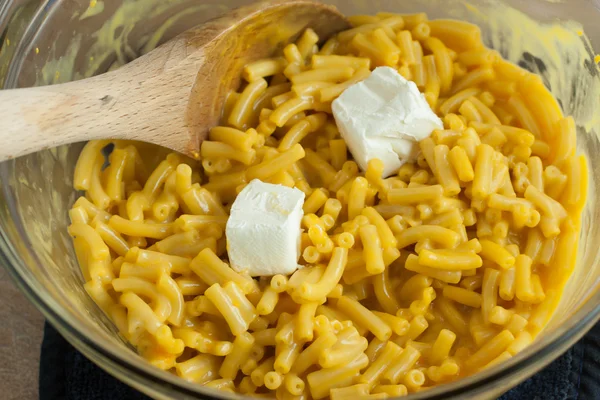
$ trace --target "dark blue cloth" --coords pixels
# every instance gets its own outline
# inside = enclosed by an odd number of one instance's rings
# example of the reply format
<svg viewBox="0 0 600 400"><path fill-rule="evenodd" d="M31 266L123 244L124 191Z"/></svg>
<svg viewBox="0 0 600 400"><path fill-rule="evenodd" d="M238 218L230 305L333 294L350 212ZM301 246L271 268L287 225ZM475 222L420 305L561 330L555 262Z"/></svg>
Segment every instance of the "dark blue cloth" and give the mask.
<svg viewBox="0 0 600 400"><path fill-rule="evenodd" d="M41 356L39 390L41 400L145 400L149 398L115 379L96 366L67 343L50 325L46 324ZM600 324L598 324L581 340L553 363L536 375L501 396L500 400L577 400L600 399Z"/></svg>

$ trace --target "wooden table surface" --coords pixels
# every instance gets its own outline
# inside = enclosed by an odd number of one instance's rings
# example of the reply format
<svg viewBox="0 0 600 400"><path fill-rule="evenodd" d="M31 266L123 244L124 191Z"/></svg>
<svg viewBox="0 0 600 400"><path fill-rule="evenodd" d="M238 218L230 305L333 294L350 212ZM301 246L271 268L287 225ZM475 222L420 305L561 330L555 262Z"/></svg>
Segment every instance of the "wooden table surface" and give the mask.
<svg viewBox="0 0 600 400"><path fill-rule="evenodd" d="M38 376L40 349L43 332L44 318L16 287L1 264L0 267L0 398L7 400L33 400L38 399Z"/></svg>

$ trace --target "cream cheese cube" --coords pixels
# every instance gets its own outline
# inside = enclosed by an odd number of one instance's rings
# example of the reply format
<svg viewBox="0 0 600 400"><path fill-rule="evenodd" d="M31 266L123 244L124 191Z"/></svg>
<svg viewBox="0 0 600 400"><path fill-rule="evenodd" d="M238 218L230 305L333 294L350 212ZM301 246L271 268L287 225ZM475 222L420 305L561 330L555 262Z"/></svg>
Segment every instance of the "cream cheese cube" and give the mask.
<svg viewBox="0 0 600 400"><path fill-rule="evenodd" d="M245 272L252 276L270 276L278 274L289 275L297 269L300 252L301 224L305 194L297 189L263 182L256 179L248 184L239 194L232 205L230 215L226 227L227 248L231 267L238 272Z"/></svg>
<svg viewBox="0 0 600 400"><path fill-rule="evenodd" d="M370 159L377 158L384 162L384 178L396 173L404 163L414 161L419 149L418 142L427 137L436 129L443 129L443 123L431 109L423 95L419 91L414 82L407 80L394 69L389 67L377 67L368 78L347 88L332 104L333 113L340 132L355 160L364 172Z"/></svg>

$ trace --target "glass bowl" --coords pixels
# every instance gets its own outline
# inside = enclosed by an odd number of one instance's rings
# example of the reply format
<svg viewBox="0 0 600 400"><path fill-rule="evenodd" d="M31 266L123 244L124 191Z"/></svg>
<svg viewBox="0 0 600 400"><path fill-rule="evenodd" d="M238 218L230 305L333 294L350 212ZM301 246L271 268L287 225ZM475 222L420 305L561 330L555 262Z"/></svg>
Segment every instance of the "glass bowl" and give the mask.
<svg viewBox="0 0 600 400"><path fill-rule="evenodd" d="M600 72L594 61L594 49L600 53L600 6L598 0L511 0L504 3L492 0L459 1L423 0L402 1L396 0L328 0L348 15L383 11L406 12L427 12L431 18L458 18L471 21L481 26L486 43L511 61L540 74L560 103L565 113L574 115L578 128L578 151L588 157L590 176L588 201L584 211L575 271L568 283L562 300L548 326L529 348L506 362L467 378L412 395L408 399L431 399L494 398L538 371L575 343L600 318L600 260L597 253L600 242L600 225L591 222L600 217L599 189L594 182L600 178L600 139ZM67 229L69 208L77 194L72 188L73 169L81 148L81 144L47 150L0 164L0 260L20 288L66 339L91 360L122 381L157 399L220 398L238 397L192 384L149 365L127 344L120 339L114 326L86 294ZM0 54L0 81L8 88L49 84L84 78L122 65L177 34L224 12L229 8L247 4L251 0L126 0L122 1L56 0L30 1L6 0L0 8L0 28L7 25Z"/></svg>

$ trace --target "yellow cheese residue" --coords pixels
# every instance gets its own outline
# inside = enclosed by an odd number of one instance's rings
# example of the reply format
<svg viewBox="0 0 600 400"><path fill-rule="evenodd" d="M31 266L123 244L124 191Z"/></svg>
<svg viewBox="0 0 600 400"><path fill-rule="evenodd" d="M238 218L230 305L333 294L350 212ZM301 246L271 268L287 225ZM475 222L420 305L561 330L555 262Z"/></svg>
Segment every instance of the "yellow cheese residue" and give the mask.
<svg viewBox="0 0 600 400"><path fill-rule="evenodd" d="M188 27L191 20L190 15L194 15L199 23L223 13L229 8L224 5L214 4L201 4L189 6L174 13L169 12L179 4L179 0L164 0L160 2L149 2L137 0L124 0L121 4L111 15L107 15L101 27L94 32L90 38L84 37L79 33L73 35L69 42L65 53L58 53L55 45L50 49L48 61L42 68L42 73L37 76L36 85L55 84L88 77L101 71L112 59L109 70L113 70L134 58L151 50L164 41L165 37L172 37L174 32L181 33L182 28L175 28L183 24ZM72 16L72 20L79 20L96 18L103 19L99 15L107 10L111 11L102 0L92 0L86 10L80 16L77 12ZM143 21L149 21L157 27L149 35L137 38L133 28ZM83 50L88 60L86 65L75 68L77 58ZM172 15L159 24L162 15ZM60 72L58 81L55 77L55 71ZM187 22L182 22L185 18Z"/></svg>
<svg viewBox="0 0 600 400"><path fill-rule="evenodd" d="M101 13L104 11L104 5L103 1L94 0L90 0L89 6L86 10L79 18L79 20L82 20L87 18L92 17Z"/></svg>
<svg viewBox="0 0 600 400"><path fill-rule="evenodd" d="M595 54L589 40L585 35L582 25L573 21L555 21L547 23L539 23L522 12L503 4L495 2L480 8L467 6L467 15L462 16L481 26L484 39L487 45L499 51L507 60L521 65L541 76L545 84L559 101L565 115L573 115L578 124L588 132L600 132L600 70L594 59Z"/></svg>

